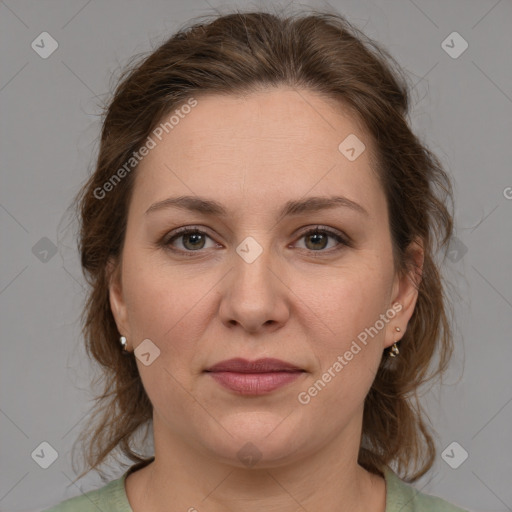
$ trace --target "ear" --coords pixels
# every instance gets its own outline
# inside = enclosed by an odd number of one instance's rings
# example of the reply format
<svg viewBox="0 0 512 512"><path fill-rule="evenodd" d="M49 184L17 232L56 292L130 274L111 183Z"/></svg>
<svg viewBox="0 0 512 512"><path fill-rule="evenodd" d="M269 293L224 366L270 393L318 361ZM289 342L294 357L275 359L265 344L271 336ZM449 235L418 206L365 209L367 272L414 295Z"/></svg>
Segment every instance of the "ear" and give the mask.
<svg viewBox="0 0 512 512"><path fill-rule="evenodd" d="M123 294L121 274L121 262L117 262L110 258L107 264L107 278L108 282L110 306L120 335L124 335L129 339L130 336L126 303Z"/></svg>
<svg viewBox="0 0 512 512"><path fill-rule="evenodd" d="M392 300L391 304L397 313L387 326L385 340L385 347L389 347L402 338L406 331L408 323L414 311L418 297L418 291L422 277L424 258L424 250L423 241L419 238L416 239L410 243L406 251L406 259L411 267L402 275L396 275L394 280L393 287ZM399 327L401 332L396 331L395 327ZM399 310L398 302L402 308Z"/></svg>

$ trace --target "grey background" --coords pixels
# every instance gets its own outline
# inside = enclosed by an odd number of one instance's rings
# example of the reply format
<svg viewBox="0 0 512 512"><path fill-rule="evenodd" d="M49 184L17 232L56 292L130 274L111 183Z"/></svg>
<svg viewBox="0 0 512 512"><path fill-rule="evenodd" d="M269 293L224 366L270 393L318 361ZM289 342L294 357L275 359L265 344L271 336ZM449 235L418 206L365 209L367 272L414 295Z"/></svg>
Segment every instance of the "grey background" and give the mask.
<svg viewBox="0 0 512 512"><path fill-rule="evenodd" d="M0 131L2 182L0 197L2 264L0 282L1 322L1 382L0 511L36 511L103 484L92 474L73 486L69 452L90 406L89 381L91 374L80 340L79 314L85 294L73 236L65 210L89 171L96 154L100 127L98 103L109 92L111 76L133 55L155 47L191 17L212 12L210 5L225 11L235 5L241 8L264 6L255 2L221 3L191 0L185 2L117 0L30 1L0 0ZM432 471L415 485L424 492L436 494L474 511L512 511L512 382L510 366L512 359L512 275L510 271L512 220L512 109L512 3L508 0L432 0L332 1L330 5L390 50L414 82L412 122L415 129L440 157L454 181L456 206L456 236L444 271L453 286L454 322L457 350L445 383L424 396L437 436L438 458ZM42 59L30 46L42 31L48 31L60 46L48 59ZM43 440L51 444L60 455L48 469L42 469L30 455ZM469 458L455 470L449 467L440 454L454 440L468 452ZM470 44L467 50L455 60L440 45L455 30ZM306 4L321 8L326 3Z"/></svg>

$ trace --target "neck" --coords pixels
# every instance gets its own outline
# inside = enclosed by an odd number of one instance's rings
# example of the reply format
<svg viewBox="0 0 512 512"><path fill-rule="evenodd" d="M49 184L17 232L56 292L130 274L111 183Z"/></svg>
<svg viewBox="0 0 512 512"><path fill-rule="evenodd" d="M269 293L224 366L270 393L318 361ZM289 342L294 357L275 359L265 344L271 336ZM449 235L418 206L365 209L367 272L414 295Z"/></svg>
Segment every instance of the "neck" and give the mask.
<svg viewBox="0 0 512 512"><path fill-rule="evenodd" d="M169 511L169 503L173 504L173 510L221 512L228 510L250 512L268 511L290 512L300 510L351 512L366 510L385 512L386 489L384 479L367 471L357 464L359 433L345 434L325 445L320 449L292 460L285 464L279 461L257 464L250 468L219 461L219 457L210 454L163 434L156 424L154 430L156 459L143 469L131 474L126 481L127 495L134 512L144 511L149 512Z"/></svg>

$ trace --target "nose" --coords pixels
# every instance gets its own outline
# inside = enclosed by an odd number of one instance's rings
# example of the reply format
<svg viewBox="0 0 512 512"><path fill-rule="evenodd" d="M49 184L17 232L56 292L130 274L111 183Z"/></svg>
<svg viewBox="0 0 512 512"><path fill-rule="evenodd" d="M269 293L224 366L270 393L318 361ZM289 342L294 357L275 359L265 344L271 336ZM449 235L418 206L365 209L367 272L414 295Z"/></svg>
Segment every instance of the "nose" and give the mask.
<svg viewBox="0 0 512 512"><path fill-rule="evenodd" d="M284 326L289 317L290 313L289 301L291 292L284 282L283 272L276 268L276 262L271 262L272 258L269 249L265 249L255 260L250 263L236 253L233 256L233 268L221 282L221 303L219 309L219 314L222 321L227 327L232 328L239 326L248 332L254 333L263 332L273 332Z"/></svg>

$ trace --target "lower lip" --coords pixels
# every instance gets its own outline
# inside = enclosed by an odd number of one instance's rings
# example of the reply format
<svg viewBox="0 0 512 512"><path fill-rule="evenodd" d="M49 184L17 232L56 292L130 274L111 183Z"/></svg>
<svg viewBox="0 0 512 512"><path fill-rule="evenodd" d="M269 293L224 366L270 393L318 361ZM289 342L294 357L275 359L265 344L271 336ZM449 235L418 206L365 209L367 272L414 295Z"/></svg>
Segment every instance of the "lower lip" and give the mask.
<svg viewBox="0 0 512 512"><path fill-rule="evenodd" d="M255 373L251 374L247 373L225 372L209 372L210 375L220 384L224 387L243 395L262 395L273 391L297 379L304 372L283 372Z"/></svg>

